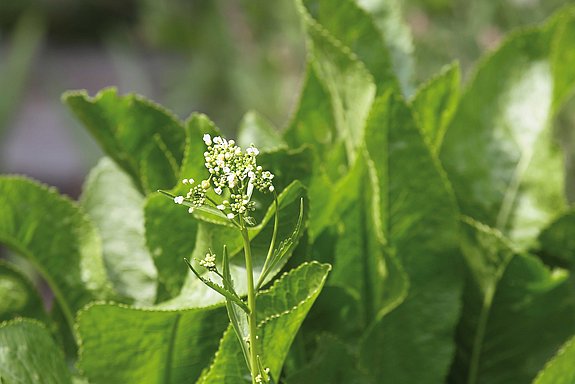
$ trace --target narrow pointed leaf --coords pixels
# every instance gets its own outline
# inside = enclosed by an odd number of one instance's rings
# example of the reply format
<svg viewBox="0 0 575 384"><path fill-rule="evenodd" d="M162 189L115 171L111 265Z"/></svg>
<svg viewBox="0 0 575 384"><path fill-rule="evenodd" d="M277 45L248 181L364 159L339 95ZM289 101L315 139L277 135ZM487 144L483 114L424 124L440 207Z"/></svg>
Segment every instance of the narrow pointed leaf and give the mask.
<svg viewBox="0 0 575 384"><path fill-rule="evenodd" d="M411 102L415 118L418 124L434 153L436 153L440 147L447 128L454 114L459 100L460 78L460 69L458 64L454 63L446 67L437 75L430 80L417 90Z"/></svg>

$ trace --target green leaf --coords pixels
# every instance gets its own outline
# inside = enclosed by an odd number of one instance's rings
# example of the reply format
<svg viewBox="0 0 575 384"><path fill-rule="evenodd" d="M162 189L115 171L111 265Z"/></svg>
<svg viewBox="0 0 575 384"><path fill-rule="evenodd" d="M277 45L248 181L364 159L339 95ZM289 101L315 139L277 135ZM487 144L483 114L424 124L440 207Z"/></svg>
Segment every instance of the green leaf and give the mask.
<svg viewBox="0 0 575 384"><path fill-rule="evenodd" d="M0 302L0 322L12 319L16 317L26 317L38 319L44 322L48 322L48 318L44 309L44 305L41 297L31 281L20 271L10 264L0 260L0 298L3 298Z"/></svg>
<svg viewBox="0 0 575 384"><path fill-rule="evenodd" d="M468 277L464 293L463 315L457 332L458 352L452 367L451 378L453 382L488 383L530 382L566 339L575 332L575 297L567 273L563 270L549 270L536 258L527 254L516 253L498 231L467 218L463 221L462 247L467 263Z"/></svg>
<svg viewBox="0 0 575 384"><path fill-rule="evenodd" d="M319 336L317 349L310 361L303 368L291 375L286 379L286 383L291 384L339 383L354 384L362 384L373 383L369 377L357 367L356 363L357 359L348 346L332 336L326 334Z"/></svg>
<svg viewBox="0 0 575 384"><path fill-rule="evenodd" d="M389 87L399 88L395 75L391 56L384 41L385 33L376 26L373 18L361 7L370 8L374 11L385 13L385 11L373 9L375 4L370 4L364 0L359 6L354 0L341 0L337 2L326 0L304 0L303 3L307 11L333 38L337 39L339 44L345 46L342 50L350 49L365 66L374 78L375 84L383 90ZM378 19L383 29L387 23L383 16ZM392 39L388 39L389 43L392 43Z"/></svg>
<svg viewBox="0 0 575 384"><path fill-rule="evenodd" d="M447 186L446 182L415 123L411 111L402 100L389 93L377 99L370 115L366 132L366 143L373 198L369 207L376 215L375 230L385 247L385 252L397 256L409 279L409 292L404 301L390 312L386 307L377 315L376 320L363 337L360 357L363 364L374 377L386 377L395 382L442 382L446 377L455 349L453 337L460 309L461 278L457 237L458 231L458 215L454 200Z"/></svg>
<svg viewBox="0 0 575 384"><path fill-rule="evenodd" d="M157 273L145 243L143 220L143 212L144 198L135 187L131 179L115 164L108 158L103 158L90 173L85 184L81 198L80 203L98 228L103 241L103 255L108 275L116 291L123 297L138 304L153 304L156 294L156 285Z"/></svg>
<svg viewBox="0 0 575 384"><path fill-rule="evenodd" d="M292 119L284 134L284 139L291 148L298 148L304 145L308 145L315 149L320 156L329 150L331 143L337 139L335 131L335 120L330 99L330 95L318 76L313 66L308 64L304 83L296 110Z"/></svg>
<svg viewBox="0 0 575 384"><path fill-rule="evenodd" d="M410 27L405 19L402 9L402 2L395 0L382 1L378 0L355 0L361 8L365 10L372 18L374 23L380 32L389 52L391 59L394 72L401 86L402 93L407 97L413 92L414 62L413 53L414 50Z"/></svg>
<svg viewBox="0 0 575 384"><path fill-rule="evenodd" d="M372 76L361 61L323 26L311 16L303 4L298 0L298 9L307 33L308 46L311 56L310 62L318 78L329 95L338 139L342 141L346 147L346 152L351 163L355 159L357 149L363 141L363 128L376 92L374 81Z"/></svg>
<svg viewBox="0 0 575 384"><path fill-rule="evenodd" d="M243 117L240 123L237 134L237 139L238 145L245 148L252 144L253 144L262 152L276 151L278 149L287 147L281 136L277 128L272 125L273 124L255 111L248 111Z"/></svg>
<svg viewBox="0 0 575 384"><path fill-rule="evenodd" d="M269 258L265 262L259 277L258 279L257 288L261 287L269 282L273 276L277 275L287 262L294 250L302 234L302 226L304 219L304 203L302 198L300 201L300 209L296 225L292 233L287 238L283 239L275 249Z"/></svg>
<svg viewBox="0 0 575 384"><path fill-rule="evenodd" d="M573 367L573 362L575 359L575 337L573 337L564 344L556 355L547 363L542 371L540 371L533 383L536 384L570 384L575 382L575 370Z"/></svg>
<svg viewBox="0 0 575 384"><path fill-rule="evenodd" d="M312 262L303 264L296 269L291 271L276 282L269 290L260 292L257 297L257 310L259 339L261 343L263 365L271 370L271 376L277 381L290 346L304 318L322 289L330 269L329 265ZM224 335L213 363L198 382L202 383L235 384L242 382L249 373L241 355L240 347L235 336L230 327Z"/></svg>
<svg viewBox="0 0 575 384"><path fill-rule="evenodd" d="M50 286L60 304L70 326L73 324L73 313L95 298L110 298L111 292L101 254L101 241L94 225L75 203L60 195L54 190L36 182L21 177L1 176L0 181L0 217L0 242L4 243L33 264Z"/></svg>
<svg viewBox="0 0 575 384"><path fill-rule="evenodd" d="M0 324L0 344L2 352L0 356L0 382L4 384L19 383L35 383L60 384L73 383L62 352L57 346L47 330L41 323L27 319L18 319Z"/></svg>
<svg viewBox="0 0 575 384"><path fill-rule="evenodd" d="M451 181L462 212L503 232L525 247L551 219L566 207L566 199L563 191L564 187L562 157L550 126L551 119L558 107L556 97L572 88L575 75L569 76L567 72L575 73L575 63L569 63L565 66L552 65L551 58L555 56L555 47L564 47L573 44L570 33L557 34L558 27L566 16L566 11L561 17L557 17L541 27L529 29L513 35L493 54L481 63L474 77L463 94L458 108L446 133L440 152L440 157ZM555 85L566 81L570 82L558 86L562 89L555 92Z"/></svg>
<svg viewBox="0 0 575 384"><path fill-rule="evenodd" d="M555 220L539 234L537 251L544 262L572 270L575 270L575 211L570 210Z"/></svg>
<svg viewBox="0 0 575 384"><path fill-rule="evenodd" d="M140 190L148 192L172 187L176 181L174 166L179 165L183 157L185 138L185 133L181 122L170 112L142 97L134 94L119 96L113 87L101 91L93 97L89 97L86 91L76 91L66 92L63 96L63 100L92 134L106 153L130 175Z"/></svg>
<svg viewBox="0 0 575 384"><path fill-rule="evenodd" d="M115 304L94 304L84 309L78 314L77 325L81 348L78 366L92 384L105 383L160 383L164 384L194 382L209 363L218 346L218 342L229 321L222 307L197 308L168 311L145 309L137 309Z"/></svg>
<svg viewBox="0 0 575 384"><path fill-rule="evenodd" d="M417 90L411 102L415 119L423 133L434 153L436 153L440 147L447 127L451 120L457 107L459 99L460 79L460 68L457 62L443 68L441 72L431 79Z"/></svg>

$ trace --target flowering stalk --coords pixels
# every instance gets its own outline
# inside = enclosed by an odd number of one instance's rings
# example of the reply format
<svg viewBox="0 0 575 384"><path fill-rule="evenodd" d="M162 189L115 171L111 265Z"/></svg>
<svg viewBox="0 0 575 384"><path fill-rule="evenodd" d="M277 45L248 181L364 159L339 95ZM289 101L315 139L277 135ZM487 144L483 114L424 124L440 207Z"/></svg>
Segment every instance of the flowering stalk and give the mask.
<svg viewBox="0 0 575 384"><path fill-rule="evenodd" d="M225 297L229 317L239 341L251 374L253 384L270 383L269 370L262 366L262 352L258 343L257 328L256 292L263 284L278 253L274 253L278 224L278 201L272 182L274 175L257 164L256 158L260 151L252 145L244 151L232 141L206 134L202 137L208 149L204 153L205 165L210 177L197 183L192 179L183 179L182 183L191 186L186 195L175 196L165 191L159 191L174 199L174 203L188 206L190 214L196 210L205 211L218 216L230 222L240 231L243 242L247 282L247 305L235 290L230 273L226 247L223 251L222 273L217 269L216 256L210 249L202 260L198 260L198 264L221 280L222 286L201 275L192 264L186 260L190 269L204 283ZM265 264L257 284L254 281L254 271L248 228L256 224L251 214L255 209L255 203L251 200L254 190L264 193L273 192L275 205L274 231ZM247 336L241 325L246 323L242 319L247 320L248 327Z"/></svg>

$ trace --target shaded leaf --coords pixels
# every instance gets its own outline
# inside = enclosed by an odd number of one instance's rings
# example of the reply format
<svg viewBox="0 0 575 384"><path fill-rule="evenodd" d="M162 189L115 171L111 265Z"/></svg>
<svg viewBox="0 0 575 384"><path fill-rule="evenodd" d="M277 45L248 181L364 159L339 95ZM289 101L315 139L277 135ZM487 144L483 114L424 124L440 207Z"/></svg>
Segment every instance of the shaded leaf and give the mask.
<svg viewBox="0 0 575 384"><path fill-rule="evenodd" d="M539 234L537 251L544 261L552 265L556 265L566 269L574 270L575 266L575 211L570 210L555 220Z"/></svg>
<svg viewBox="0 0 575 384"><path fill-rule="evenodd" d="M48 283L60 305L70 326L73 322L73 313L94 299L110 297L111 292L101 254L101 241L94 225L75 203L42 184L20 177L2 176L0 180L0 220L0 241L8 246L34 265Z"/></svg>
<svg viewBox="0 0 575 384"><path fill-rule="evenodd" d="M42 321L47 322L48 318L44 309L43 301L38 292L30 280L21 272L16 268L8 263L0 260L0 296L2 299L0 302L0 322L13 319L17 317L23 317L34 318Z"/></svg>
<svg viewBox="0 0 575 384"><path fill-rule="evenodd" d="M103 255L108 275L114 288L122 297L139 304L153 304L156 294L156 285L157 273L145 243L143 220L143 212L144 198L135 187L131 179L115 164L108 158L103 158L90 173L85 184L80 199L80 203L93 221L97 225L103 241Z"/></svg>
<svg viewBox="0 0 575 384"><path fill-rule="evenodd" d="M2 353L0 353L0 383L32 383L61 384L72 383L72 379L62 352L57 346L49 333L41 323L27 319L18 319L0 324L0 344Z"/></svg>
<svg viewBox="0 0 575 384"><path fill-rule="evenodd" d="M464 293L464 308L457 335L458 349L451 373L452 382L489 383L530 382L547 361L575 330L575 298L566 272L562 270L551 271L532 255L516 253L499 232L469 219L465 219L462 234L462 247L467 263L468 277Z"/></svg>

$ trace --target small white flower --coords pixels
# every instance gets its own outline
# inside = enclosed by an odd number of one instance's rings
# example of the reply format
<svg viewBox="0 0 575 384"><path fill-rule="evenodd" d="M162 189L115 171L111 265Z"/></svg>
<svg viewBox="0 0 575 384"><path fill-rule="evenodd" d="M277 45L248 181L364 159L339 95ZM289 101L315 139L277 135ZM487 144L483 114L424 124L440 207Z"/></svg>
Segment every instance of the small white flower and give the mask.
<svg viewBox="0 0 575 384"><path fill-rule="evenodd" d="M251 178L247 186L246 193L249 199L250 198L251 198L253 192L254 186L251 180Z"/></svg>
<svg viewBox="0 0 575 384"><path fill-rule="evenodd" d="M188 212L188 213L192 214L190 213L193 213L194 209L193 207L189 207Z"/></svg>
<svg viewBox="0 0 575 384"><path fill-rule="evenodd" d="M208 189L210 186L210 184L208 180L202 180L201 185L202 188L204 189Z"/></svg>
<svg viewBox="0 0 575 384"><path fill-rule="evenodd" d="M225 206L222 204L218 205L217 204L217 209L221 210L221 211L225 210Z"/></svg>
<svg viewBox="0 0 575 384"><path fill-rule="evenodd" d="M209 146L212 144L212 140L209 134L204 134L203 136L203 140L206 145ZM214 140L215 142L215 139Z"/></svg>
<svg viewBox="0 0 575 384"><path fill-rule="evenodd" d="M253 179L255 177L255 173L253 171L249 171L248 173L248 177L251 179Z"/></svg>
<svg viewBox="0 0 575 384"><path fill-rule="evenodd" d="M230 168L228 166L224 166L223 168L223 172L227 174L230 173Z"/></svg>
<svg viewBox="0 0 575 384"><path fill-rule="evenodd" d="M222 138L218 136L217 136L213 138L213 142L217 144L221 144L222 142Z"/></svg>
<svg viewBox="0 0 575 384"><path fill-rule="evenodd" d="M183 179L182 182L184 184L188 184L188 179Z"/></svg>
<svg viewBox="0 0 575 384"><path fill-rule="evenodd" d="M230 188L234 188L236 185L236 175L233 173L232 173L227 176L227 181Z"/></svg>
<svg viewBox="0 0 575 384"><path fill-rule="evenodd" d="M222 191L223 190L219 187L215 188L214 187L214 192L219 195L221 195Z"/></svg>
<svg viewBox="0 0 575 384"><path fill-rule="evenodd" d="M225 216L227 216L227 218L231 220L232 219L234 219L235 215L233 213L229 213Z"/></svg>
<svg viewBox="0 0 575 384"><path fill-rule="evenodd" d="M273 185L270 185L269 190L271 192L273 192L275 189Z"/></svg>
<svg viewBox="0 0 575 384"><path fill-rule="evenodd" d="M177 204L182 204L184 200L184 197L182 196L178 196L174 197L174 202Z"/></svg>

